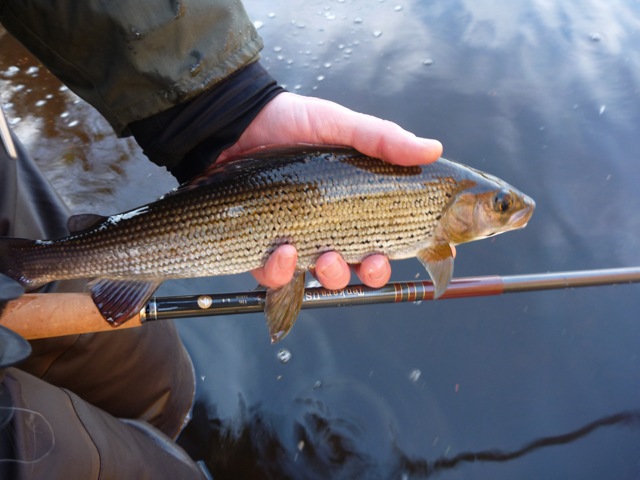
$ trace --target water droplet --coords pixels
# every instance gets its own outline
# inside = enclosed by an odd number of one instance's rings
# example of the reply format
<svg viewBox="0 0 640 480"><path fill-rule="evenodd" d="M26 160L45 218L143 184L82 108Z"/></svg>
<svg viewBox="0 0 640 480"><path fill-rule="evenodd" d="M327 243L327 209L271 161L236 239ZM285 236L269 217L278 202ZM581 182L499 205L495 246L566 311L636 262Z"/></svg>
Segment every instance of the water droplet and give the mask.
<svg viewBox="0 0 640 480"><path fill-rule="evenodd" d="M273 12L271 12L267 14L268 18L275 18L276 14Z"/></svg>
<svg viewBox="0 0 640 480"><path fill-rule="evenodd" d="M380 30L376 30L371 34L376 38L380 38L378 37L382 36L382 33L384 33Z"/></svg>
<svg viewBox="0 0 640 480"><path fill-rule="evenodd" d="M291 359L292 355L290 351L286 349L282 348L284 349L280 349L277 353L277 357L280 362L284 364L288 363Z"/></svg>
<svg viewBox="0 0 640 480"><path fill-rule="evenodd" d="M328 69L329 68L331 68L332 64L329 62L325 62L323 65L324 67Z"/></svg>
<svg viewBox="0 0 640 480"><path fill-rule="evenodd" d="M280 46L274 46L273 49L274 52L277 53L282 51L282 47Z"/></svg>
<svg viewBox="0 0 640 480"><path fill-rule="evenodd" d="M421 371L419 369L415 369L411 371L409 375L409 379L413 382L417 382L419 379L421 375Z"/></svg>
<svg viewBox="0 0 640 480"><path fill-rule="evenodd" d="M16 75L20 70L18 67L14 66L9 66L5 72L5 76L8 77L12 77Z"/></svg>
<svg viewBox="0 0 640 480"><path fill-rule="evenodd" d="M62 118L67 118L69 115L69 113L70 112L66 111L60 114L61 119Z"/></svg>
<svg viewBox="0 0 640 480"><path fill-rule="evenodd" d="M322 383L319 379L318 381L316 381L313 387L313 388L317 390L318 389L322 387Z"/></svg>
<svg viewBox="0 0 640 480"><path fill-rule="evenodd" d="M356 17L353 22L356 24L360 24L363 23L363 19L359 17Z"/></svg>
<svg viewBox="0 0 640 480"><path fill-rule="evenodd" d="M434 61L433 59L429 58L428 58L423 61L423 65L424 65L428 66L433 65Z"/></svg>
<svg viewBox="0 0 640 480"><path fill-rule="evenodd" d="M318 80L316 81L322 81L326 78L325 77L324 75L318 75L316 79Z"/></svg>
<svg viewBox="0 0 640 480"><path fill-rule="evenodd" d="M298 451L302 451L304 448L305 444L304 440L300 440L297 445L297 447Z"/></svg>
<svg viewBox="0 0 640 480"><path fill-rule="evenodd" d="M258 30L262 28L264 24L262 21L257 20L255 21L254 22L254 29L255 27L257 31Z"/></svg>
<svg viewBox="0 0 640 480"><path fill-rule="evenodd" d="M47 103L46 100L38 100L35 104L36 107L41 107L45 105Z"/></svg>
<svg viewBox="0 0 640 480"><path fill-rule="evenodd" d="M299 84L298 84L294 86L294 90L299 90L303 87Z"/></svg>
<svg viewBox="0 0 640 480"><path fill-rule="evenodd" d="M35 66L32 66L27 69L26 73L30 75L34 75L35 77L39 71L39 67Z"/></svg>
<svg viewBox="0 0 640 480"><path fill-rule="evenodd" d="M599 115L602 115L605 111L606 109L606 105L601 105L600 109L599 110Z"/></svg>
<svg viewBox="0 0 640 480"><path fill-rule="evenodd" d="M403 6L401 5L397 5L394 7L394 11L398 12L403 10Z"/></svg>
<svg viewBox="0 0 640 480"><path fill-rule="evenodd" d="M79 123L79 121L78 120L74 120L68 123L68 127L70 127L72 128L78 125Z"/></svg>
<svg viewBox="0 0 640 480"><path fill-rule="evenodd" d="M600 33L595 32L590 35L590 40L594 42L598 42L601 41L602 37Z"/></svg>

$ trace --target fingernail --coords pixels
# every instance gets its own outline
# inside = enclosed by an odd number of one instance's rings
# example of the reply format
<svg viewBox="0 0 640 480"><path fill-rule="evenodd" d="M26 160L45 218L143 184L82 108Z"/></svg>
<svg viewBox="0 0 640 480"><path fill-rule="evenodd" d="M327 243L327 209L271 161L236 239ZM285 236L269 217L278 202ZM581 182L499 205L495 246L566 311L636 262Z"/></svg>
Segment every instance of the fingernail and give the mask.
<svg viewBox="0 0 640 480"><path fill-rule="evenodd" d="M321 271L322 276L323 276L327 279L332 280L336 279L340 277L342 273L342 267L338 261L334 261L328 265L323 267Z"/></svg>
<svg viewBox="0 0 640 480"><path fill-rule="evenodd" d="M443 149L443 145L438 140L425 138L419 138L420 142L425 146L432 150L439 150L441 153Z"/></svg>
<svg viewBox="0 0 640 480"><path fill-rule="evenodd" d="M277 264L279 269L288 271L296 264L297 260L296 256L295 251L290 251L286 250L280 253L277 258Z"/></svg>

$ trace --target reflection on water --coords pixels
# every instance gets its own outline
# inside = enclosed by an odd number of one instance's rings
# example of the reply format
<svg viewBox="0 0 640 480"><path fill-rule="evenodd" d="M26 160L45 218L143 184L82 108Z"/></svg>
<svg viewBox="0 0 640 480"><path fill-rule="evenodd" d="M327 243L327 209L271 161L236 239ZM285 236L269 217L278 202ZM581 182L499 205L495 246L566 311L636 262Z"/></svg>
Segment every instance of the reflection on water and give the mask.
<svg viewBox="0 0 640 480"><path fill-rule="evenodd" d="M0 76L1 98L10 124L50 181L58 191L70 209L75 212L111 214L151 200L172 188L176 183L159 168L155 168L147 162L134 141L130 139L117 139L108 123L94 110L65 87L19 45L12 37L2 30L0 36L2 51L0 58ZM147 188L141 189L130 187L139 182L144 182Z"/></svg>
<svg viewBox="0 0 640 480"><path fill-rule="evenodd" d="M358 422L334 416L329 405L313 399L297 399L294 403L295 408L287 416L271 414L259 406L247 407L241 399L241 413L233 423L227 424L211 419L216 418L215 411L198 402L194 407L193 419L181 438L182 446L204 461L215 478L315 478L319 479L386 478L425 478L457 469L462 471L467 464L511 462L540 450L579 441L603 428L640 426L640 410L616 413L593 421L572 431L535 439L515 450L492 449L462 452L454 455L445 454L432 460L407 455L397 444L392 432L381 438L391 438L389 443L371 450L372 435ZM371 455L374 450L387 453L383 457ZM384 417L378 417L382 425L386 424ZM199 443L190 443L192 438L197 438Z"/></svg>
<svg viewBox="0 0 640 480"><path fill-rule="evenodd" d="M195 416L181 440L195 457L205 459L217 478L258 477L327 477L408 478L436 473L446 478L638 478L640 351L640 297L636 286L619 286L439 302L303 311L290 335L276 347L269 345L262 315L178 321L199 377ZM293 92L320 96L397 122L420 135L441 139L448 157L493 173L531 195L537 202L536 215L525 230L458 248L456 276L526 273L640 265L640 196L638 192L640 137L640 3L633 0L548 2L533 0L521 2L346 0L263 2L245 2L266 43L262 63ZM104 121L49 78L5 36L0 68L4 89L1 95L20 133L71 206L110 213L144 202L171 186L166 176L146 163L130 142L113 139ZM229 278L166 283L162 295L245 290L254 284L248 275ZM421 267L413 260L394 263L394 280L413 279Z"/></svg>

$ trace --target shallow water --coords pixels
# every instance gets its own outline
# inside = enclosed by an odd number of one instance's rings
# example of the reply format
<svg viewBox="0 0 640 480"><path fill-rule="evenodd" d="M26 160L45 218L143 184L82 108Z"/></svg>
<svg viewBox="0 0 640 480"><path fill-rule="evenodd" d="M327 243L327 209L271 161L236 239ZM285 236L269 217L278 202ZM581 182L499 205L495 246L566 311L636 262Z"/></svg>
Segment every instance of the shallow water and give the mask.
<svg viewBox="0 0 640 480"><path fill-rule="evenodd" d="M282 343L271 347L261 314L179 321L181 332L195 362L199 381L194 419L181 440L194 456L205 459L217 478L260 476L303 478L413 478L437 474L441 478L639 478L640 412L640 297L637 286L614 286L410 304L303 311L292 333ZM417 134L441 139L448 157L493 173L531 195L538 204L527 229L458 248L456 276L527 273L640 265L640 48L640 2L630 0L607 2L550 2L390 1L257 2L245 2L266 43L262 63L293 92L319 96L397 122ZM2 58L0 77L24 89L3 88L2 98L22 137L74 210L96 210L109 214L149 200L174 184L160 169L150 167L131 142L114 140L102 119L50 81L18 54ZM255 284L247 274L228 278L166 283L161 295L246 290ZM428 277L417 260L394 262L394 281Z"/></svg>

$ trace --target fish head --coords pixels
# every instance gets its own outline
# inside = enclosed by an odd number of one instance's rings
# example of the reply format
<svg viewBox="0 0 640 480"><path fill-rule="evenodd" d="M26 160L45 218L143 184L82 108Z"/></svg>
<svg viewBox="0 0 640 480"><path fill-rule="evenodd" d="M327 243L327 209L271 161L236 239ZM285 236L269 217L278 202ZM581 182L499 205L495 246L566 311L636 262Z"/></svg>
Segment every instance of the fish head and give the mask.
<svg viewBox="0 0 640 480"><path fill-rule="evenodd" d="M526 226L535 208L535 203L533 199L502 181L494 177L484 174L486 181L476 183L470 188L460 191L454 198L443 217L440 226L441 236L448 239L451 244L455 245L485 238L501 233L522 228Z"/></svg>

